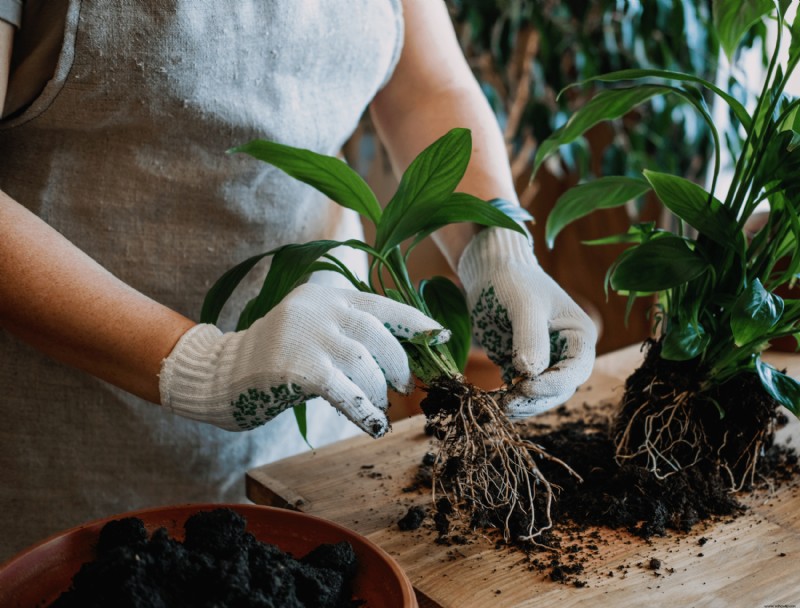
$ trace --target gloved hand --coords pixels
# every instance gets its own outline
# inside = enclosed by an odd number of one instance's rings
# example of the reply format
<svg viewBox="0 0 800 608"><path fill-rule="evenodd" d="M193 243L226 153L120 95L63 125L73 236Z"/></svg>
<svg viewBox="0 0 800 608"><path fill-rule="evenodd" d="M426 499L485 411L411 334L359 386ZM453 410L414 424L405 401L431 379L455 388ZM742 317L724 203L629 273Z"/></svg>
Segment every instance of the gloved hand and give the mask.
<svg viewBox="0 0 800 608"><path fill-rule="evenodd" d="M387 431L387 385L400 392L410 392L414 386L406 354L396 337L411 337L423 333L438 334L433 341L441 343L450 336L439 324L413 308L376 295L309 284L297 288L276 307L246 330L224 334L215 326L206 324L193 327L180 340L162 364L159 385L162 405L183 416L234 431L252 429L265 423L283 411L320 395L367 433L379 437Z"/></svg>
<svg viewBox="0 0 800 608"><path fill-rule="evenodd" d="M492 361L500 366L504 381L508 384L519 379L501 401L510 418L522 418L540 413L566 401L589 376L593 365L597 335L594 323L552 278L541 269L533 253L532 242L524 235L502 228L487 228L478 233L467 246L459 262L458 274L465 288L475 336Z"/></svg>

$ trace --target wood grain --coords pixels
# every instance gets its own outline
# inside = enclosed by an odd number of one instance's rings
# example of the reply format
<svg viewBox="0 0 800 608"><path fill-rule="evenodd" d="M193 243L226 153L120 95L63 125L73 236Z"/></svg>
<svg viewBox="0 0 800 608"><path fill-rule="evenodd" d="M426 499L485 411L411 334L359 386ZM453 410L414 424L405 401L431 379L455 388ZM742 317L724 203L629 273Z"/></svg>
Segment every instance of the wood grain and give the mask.
<svg viewBox="0 0 800 608"><path fill-rule="evenodd" d="M435 543L436 533L428 526L412 532L400 532L396 523L412 504L429 505L430 495L406 490L412 483L421 458L431 446L419 416L396 423L391 434L380 440L359 437L250 471L247 476L248 496L256 503L293 507L335 521L364 535L394 556L412 579L422 607L506 607L633 606L656 605L764 608L771 605L800 606L800 585L794 564L800 556L800 491L796 485L786 485L770 493L761 492L745 498L749 511L734 520L707 523L688 534L676 534L646 542L618 531L597 529L597 551L590 555L581 578L587 585L581 588L551 582L542 572L530 569L526 557L515 549L497 548L491 539L476 539L465 545L443 546ZM638 347L631 347L599 357L591 378L566 405L578 411L586 403L616 402L621 394L624 380L641 358ZM795 377L800 374L800 356L778 353L765 358ZM780 433L781 440L800 441L800 423L793 419ZM662 561L657 571L648 567L651 557Z"/></svg>

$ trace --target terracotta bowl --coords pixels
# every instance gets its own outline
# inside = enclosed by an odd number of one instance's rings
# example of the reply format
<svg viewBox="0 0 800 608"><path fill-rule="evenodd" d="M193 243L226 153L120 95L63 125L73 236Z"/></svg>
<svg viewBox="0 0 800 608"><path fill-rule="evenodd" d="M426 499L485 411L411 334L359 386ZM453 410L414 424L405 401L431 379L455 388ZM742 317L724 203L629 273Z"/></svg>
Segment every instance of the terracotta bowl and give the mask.
<svg viewBox="0 0 800 608"><path fill-rule="evenodd" d="M199 504L161 507L127 513L88 523L58 534L24 551L0 566L0 605L4 608L47 606L69 588L72 578L84 563L95 559L94 548L102 527L110 520L133 516L142 519L149 534L159 527L165 527L171 537L182 541L184 521L195 512L224 507L234 510L246 519L248 531L261 541L273 544L297 557L302 557L319 544L346 541L351 542L359 562L359 571L354 582L354 595L366 602L365 606L388 608L414 608L418 606L411 583L394 559L371 541L344 527L317 517L293 511L263 506L240 504Z"/></svg>

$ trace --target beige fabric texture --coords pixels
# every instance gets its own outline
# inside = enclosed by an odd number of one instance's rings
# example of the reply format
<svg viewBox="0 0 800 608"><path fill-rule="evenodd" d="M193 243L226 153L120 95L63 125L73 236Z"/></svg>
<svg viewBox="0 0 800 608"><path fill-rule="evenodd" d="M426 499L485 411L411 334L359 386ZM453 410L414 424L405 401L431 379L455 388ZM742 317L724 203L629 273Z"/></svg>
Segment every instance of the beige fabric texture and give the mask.
<svg viewBox="0 0 800 608"><path fill-rule="evenodd" d="M335 155L355 128L363 111L393 70L403 40L400 0L238 0L235 4L190 0L70 0L56 73L26 111L0 124L0 188L34 212L121 279L151 297L197 320L205 291L230 265L284 243L359 236L359 220L303 185L246 156L224 154L227 148L260 137ZM148 506L191 502L244 500L244 471L305 449L290 410L253 432L232 433L179 417L91 377L49 360L5 333L0 333L0 403L4 421L0 428L0 560L56 531L96 518ZM326 403L316 402L309 412L312 445L358 433L356 428ZM266 269L242 285L219 325L226 331L234 328L234 314L254 293Z"/></svg>

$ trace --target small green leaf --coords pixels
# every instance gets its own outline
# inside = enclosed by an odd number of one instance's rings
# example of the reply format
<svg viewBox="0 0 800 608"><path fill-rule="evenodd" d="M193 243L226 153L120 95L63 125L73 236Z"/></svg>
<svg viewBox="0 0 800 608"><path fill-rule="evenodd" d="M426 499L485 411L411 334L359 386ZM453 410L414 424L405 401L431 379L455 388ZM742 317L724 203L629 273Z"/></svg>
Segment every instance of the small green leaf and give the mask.
<svg viewBox="0 0 800 608"><path fill-rule="evenodd" d="M764 362L758 357L755 364L762 385L769 395L797 416L800 416L800 384L794 379L780 372L773 367Z"/></svg>
<svg viewBox="0 0 800 608"><path fill-rule="evenodd" d="M443 326L450 330L452 335L446 345L450 352L459 370L464 371L467 361L471 344L471 324L467 304L462 291L448 277L436 276L429 280L421 281L419 290L433 318Z"/></svg>
<svg viewBox="0 0 800 608"><path fill-rule="evenodd" d="M599 209L618 207L642 196L651 189L645 180L619 176L612 176L602 178L576 186L566 191L557 201L546 222L546 239L548 247L552 248L556 237L566 225Z"/></svg>
<svg viewBox="0 0 800 608"><path fill-rule="evenodd" d="M202 323L216 324L222 309L236 288L253 267L265 257L274 254L276 249L268 252L251 257L229 269L214 284L205 295L200 317Z"/></svg>
<svg viewBox="0 0 800 608"><path fill-rule="evenodd" d="M650 240L623 252L618 259L610 276L611 287L616 291L649 292L661 291L684 284L700 275L709 268L709 264L689 247L686 240L673 235L667 235L663 237Z"/></svg>
<svg viewBox="0 0 800 608"><path fill-rule="evenodd" d="M572 115L566 124L541 143L535 155L532 180L543 162L561 146L571 142L581 136L590 128L601 122L622 117L634 108L655 96L672 91L669 87L654 85L640 85L636 87L614 89L601 91L584 106Z"/></svg>
<svg viewBox="0 0 800 608"><path fill-rule="evenodd" d="M733 248L738 252L743 252L745 247L744 238L735 220L721 202L711 196L701 187L686 179L668 174L645 170L644 175L663 204L678 217L696 229L701 234L727 248Z"/></svg>
<svg viewBox="0 0 800 608"><path fill-rule="evenodd" d="M687 323L685 324L673 324L668 331L663 341L661 355L664 359L676 361L684 361L694 359L702 353L710 342L710 337L705 331L702 326L698 324Z"/></svg>
<svg viewBox="0 0 800 608"><path fill-rule="evenodd" d="M309 443L308 436L307 413L307 403L303 403L292 407L294 414L298 429L304 441L308 446L309 448L313 449L313 446Z"/></svg>
<svg viewBox="0 0 800 608"><path fill-rule="evenodd" d="M720 43L728 59L732 62L739 43L752 26L775 8L773 0L715 0L712 4L713 20Z"/></svg>
<svg viewBox="0 0 800 608"><path fill-rule="evenodd" d="M466 129L453 129L422 151L412 162L406 170L394 195L384 210L376 232L376 248L382 252L388 252L407 238L416 234L417 229L409 226L450 197L461 180L466 170L471 154L471 132Z"/></svg>
<svg viewBox="0 0 800 608"><path fill-rule="evenodd" d="M276 167L291 176L315 188L342 206L352 209L377 224L382 215L381 208L373 192L362 178L341 159L316 153L312 151L263 140L256 140L231 149L228 153L244 153Z"/></svg>
<svg viewBox="0 0 800 608"><path fill-rule="evenodd" d="M756 279L748 284L737 299L731 311L730 324L736 346L742 346L750 342L763 338L766 332L778 322L784 310L784 302L780 297L765 290L760 280Z"/></svg>

